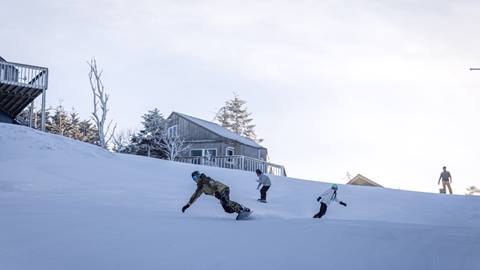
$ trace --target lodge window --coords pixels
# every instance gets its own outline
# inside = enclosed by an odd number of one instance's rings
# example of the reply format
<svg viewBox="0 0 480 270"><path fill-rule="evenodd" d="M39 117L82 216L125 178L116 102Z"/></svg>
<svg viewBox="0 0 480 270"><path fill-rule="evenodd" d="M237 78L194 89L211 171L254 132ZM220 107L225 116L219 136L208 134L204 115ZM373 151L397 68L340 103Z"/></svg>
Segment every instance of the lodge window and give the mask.
<svg viewBox="0 0 480 270"><path fill-rule="evenodd" d="M217 149L193 149L190 151L190 155L193 157L199 157L203 156L216 157L217 155Z"/></svg>
<svg viewBox="0 0 480 270"><path fill-rule="evenodd" d="M178 129L177 127L179 126L175 125L173 126L168 128L167 133L169 137L176 137L178 134Z"/></svg>

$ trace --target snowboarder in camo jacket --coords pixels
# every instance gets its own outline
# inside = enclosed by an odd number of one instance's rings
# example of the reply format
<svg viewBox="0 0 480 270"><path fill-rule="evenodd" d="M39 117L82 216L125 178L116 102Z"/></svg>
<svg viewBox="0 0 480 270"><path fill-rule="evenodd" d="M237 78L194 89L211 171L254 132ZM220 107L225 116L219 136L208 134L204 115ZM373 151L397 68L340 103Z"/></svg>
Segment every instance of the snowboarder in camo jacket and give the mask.
<svg viewBox="0 0 480 270"><path fill-rule="evenodd" d="M334 183L331 188L322 193L317 199L318 202L320 202L320 209L318 213L313 216L313 218L320 218L326 213L328 206L329 205L331 201L335 201L342 205L346 207L347 205L345 202L341 201L337 198L337 194L338 186Z"/></svg>
<svg viewBox="0 0 480 270"><path fill-rule="evenodd" d="M229 196L230 190L228 186L218 181L216 181L202 173L195 171L192 174L192 179L197 183L197 188L186 205L182 207L182 212L189 208L203 193L207 195L215 196L220 202L225 212L230 213L235 213L239 214L243 212L250 212L250 209L245 207L238 203L230 200Z"/></svg>

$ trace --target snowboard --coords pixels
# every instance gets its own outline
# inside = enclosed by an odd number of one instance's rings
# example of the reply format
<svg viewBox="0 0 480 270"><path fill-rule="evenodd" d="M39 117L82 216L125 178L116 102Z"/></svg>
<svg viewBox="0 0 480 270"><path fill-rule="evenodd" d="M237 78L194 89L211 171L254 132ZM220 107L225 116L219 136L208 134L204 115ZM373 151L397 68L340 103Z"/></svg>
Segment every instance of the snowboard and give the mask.
<svg viewBox="0 0 480 270"><path fill-rule="evenodd" d="M249 211L243 211L241 212L237 215L236 220L245 220L249 218L253 211L251 210Z"/></svg>

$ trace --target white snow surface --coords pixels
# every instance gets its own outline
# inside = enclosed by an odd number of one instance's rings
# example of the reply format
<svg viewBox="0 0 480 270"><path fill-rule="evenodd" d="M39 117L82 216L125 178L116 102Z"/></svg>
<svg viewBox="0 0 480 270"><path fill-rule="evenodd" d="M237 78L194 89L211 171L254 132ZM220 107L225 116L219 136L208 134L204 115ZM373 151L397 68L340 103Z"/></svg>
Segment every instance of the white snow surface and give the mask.
<svg viewBox="0 0 480 270"><path fill-rule="evenodd" d="M311 219L318 208L316 197L331 184L271 176L272 186L268 193L269 204L260 204L256 200L259 196L254 173L184 164L130 155L113 154L92 145L14 125L0 124L0 270L35 270L179 269L398 269L479 269L480 239L480 196L454 196L375 188L340 185L338 197L349 204L346 208L332 202L324 219ZM213 196L203 196L183 214L180 210L196 187L190 176L192 170L200 170L230 186L232 199L254 209L253 220L235 221L235 215L226 214Z"/></svg>

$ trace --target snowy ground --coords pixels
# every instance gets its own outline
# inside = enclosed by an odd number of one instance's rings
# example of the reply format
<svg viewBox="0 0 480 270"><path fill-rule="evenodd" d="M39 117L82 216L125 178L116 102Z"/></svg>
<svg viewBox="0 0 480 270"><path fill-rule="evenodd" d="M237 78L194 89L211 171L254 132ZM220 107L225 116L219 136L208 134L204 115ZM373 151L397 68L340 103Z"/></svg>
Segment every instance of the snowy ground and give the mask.
<svg viewBox="0 0 480 270"><path fill-rule="evenodd" d="M188 165L134 156L113 154L94 146L12 125L0 124L0 269L11 270L40 269L44 270L127 269L400 269L478 269L480 249L480 197L453 196L364 187L340 186L339 197L350 205L346 208L332 204L324 220L315 220L310 217L319 209L315 199L330 184L277 177L272 178L273 185L269 192L270 204L259 204L254 173ZM231 198L255 210L255 220L236 222L233 215L225 214L215 198L203 196L183 215L180 210L196 187L189 175L193 169L199 169L231 186Z"/></svg>

